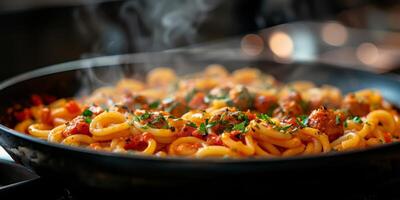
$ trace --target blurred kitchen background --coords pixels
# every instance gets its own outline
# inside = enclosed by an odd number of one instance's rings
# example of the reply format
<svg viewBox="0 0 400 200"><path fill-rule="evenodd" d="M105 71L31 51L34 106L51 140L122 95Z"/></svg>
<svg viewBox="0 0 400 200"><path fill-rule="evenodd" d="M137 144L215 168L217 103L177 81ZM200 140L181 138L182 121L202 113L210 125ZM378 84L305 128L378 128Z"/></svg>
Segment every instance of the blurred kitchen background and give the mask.
<svg viewBox="0 0 400 200"><path fill-rule="evenodd" d="M400 1L390 0L332 0L328 1L312 0L254 0L250 1L236 0L132 0L125 1L76 0L0 0L0 53L1 67L0 80L35 68L78 59L99 56L154 51L190 46L222 44L231 38L240 50L241 54L249 58L261 57L279 62L314 61L326 62L351 67L357 67L378 72L394 70L399 66L398 51L400 47Z"/></svg>

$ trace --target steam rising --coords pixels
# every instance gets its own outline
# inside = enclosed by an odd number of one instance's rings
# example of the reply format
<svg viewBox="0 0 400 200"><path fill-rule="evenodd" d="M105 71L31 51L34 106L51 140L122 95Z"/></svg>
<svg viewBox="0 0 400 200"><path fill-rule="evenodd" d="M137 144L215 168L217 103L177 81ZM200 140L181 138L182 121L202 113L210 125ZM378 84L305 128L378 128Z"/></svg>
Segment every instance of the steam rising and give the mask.
<svg viewBox="0 0 400 200"><path fill-rule="evenodd" d="M108 54L121 54L135 52L142 52L157 51L195 43L199 36L198 32L199 28L206 19L209 13L216 8L222 2L219 0L171 0L165 1L153 0L137 1L139 0L124 1L118 8L106 5L96 4L77 9L74 15L78 30L83 37L83 41L88 41L86 45L90 45L91 51L81 56L84 58ZM87 94L94 88L113 84L118 80L125 76L130 76L122 68L115 66L108 69L101 74L96 71L88 68L82 80L83 87L77 95ZM154 63L163 64L153 58L149 58L138 68L134 68L136 75L141 74L153 67L158 67ZM174 58L178 66L180 62L179 58ZM140 59L147 59L143 57Z"/></svg>
<svg viewBox="0 0 400 200"><path fill-rule="evenodd" d="M206 18L209 11L213 10L219 5L219 0L178 0L170 1L148 0L142 3L139 1L127 1L121 8L120 16L126 22L128 29L128 34L131 38L133 43L132 45L139 51L146 51L160 49L171 48L178 46L195 42L198 30L199 27ZM141 23L148 32L140 31L140 27Z"/></svg>
<svg viewBox="0 0 400 200"><path fill-rule="evenodd" d="M198 32L199 28L206 19L209 13L216 8L222 2L219 0L174 0L168 1L150 0L142 1L132 0L124 2L120 5L116 14L109 11L116 8L99 5L92 5L76 11L75 16L79 32L83 34L84 40L91 42L92 52L83 56L85 57L102 54L117 54L131 52L155 51L172 48L185 45L193 44L199 36Z"/></svg>

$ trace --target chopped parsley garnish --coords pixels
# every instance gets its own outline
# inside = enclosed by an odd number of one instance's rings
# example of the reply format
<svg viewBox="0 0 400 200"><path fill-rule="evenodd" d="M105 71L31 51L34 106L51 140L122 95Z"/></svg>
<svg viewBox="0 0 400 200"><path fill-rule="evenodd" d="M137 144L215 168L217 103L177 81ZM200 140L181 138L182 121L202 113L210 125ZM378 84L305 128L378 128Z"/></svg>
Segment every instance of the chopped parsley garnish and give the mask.
<svg viewBox="0 0 400 200"><path fill-rule="evenodd" d="M209 119L206 119L204 123L201 123L198 129L199 133L204 136L208 134L208 129L213 127L214 126L220 122L216 121L209 123Z"/></svg>
<svg viewBox="0 0 400 200"><path fill-rule="evenodd" d="M362 123L362 120L359 116L355 116L352 120L354 121L352 122L358 123Z"/></svg>
<svg viewBox="0 0 400 200"><path fill-rule="evenodd" d="M85 119L84 119L86 123L90 124L92 120L90 117L85 117Z"/></svg>
<svg viewBox="0 0 400 200"><path fill-rule="evenodd" d="M192 90L186 94L185 99L186 102L190 102L196 93L198 92L197 89L194 89Z"/></svg>
<svg viewBox="0 0 400 200"><path fill-rule="evenodd" d="M303 128L306 127L307 127L308 121L309 119L307 115L302 115L296 118L296 123Z"/></svg>
<svg viewBox="0 0 400 200"><path fill-rule="evenodd" d="M204 136L208 134L207 130L206 125L205 123L201 123L198 129L199 133Z"/></svg>
<svg viewBox="0 0 400 200"><path fill-rule="evenodd" d="M218 121L215 121L208 123L206 126L207 129L214 127L217 123L218 125Z"/></svg>
<svg viewBox="0 0 400 200"><path fill-rule="evenodd" d="M166 120L163 115L159 114L161 115L156 115L158 116L154 118L151 122L153 124L155 124L161 122L165 122Z"/></svg>
<svg viewBox="0 0 400 200"><path fill-rule="evenodd" d="M212 102L214 100L221 100L227 104L229 106L233 106L233 102L231 98L230 98L228 94L224 94L219 96L215 95L214 95L209 94L204 97L204 103L208 104Z"/></svg>
<svg viewBox="0 0 400 200"><path fill-rule="evenodd" d="M134 114L133 119L134 121L139 122L140 121L140 117L139 117L135 115Z"/></svg>
<svg viewBox="0 0 400 200"><path fill-rule="evenodd" d="M194 123L189 121L189 122L186 123L186 125L194 128L197 128L197 125Z"/></svg>
<svg viewBox="0 0 400 200"><path fill-rule="evenodd" d="M268 109L266 114L270 116L272 116L272 115L274 111L278 106L278 104L274 103L276 104L271 105Z"/></svg>
<svg viewBox="0 0 400 200"><path fill-rule="evenodd" d="M146 111L144 114L139 117L141 119L139 120L144 120L150 118L151 114Z"/></svg>
<svg viewBox="0 0 400 200"><path fill-rule="evenodd" d="M244 121L248 121L248 119L247 115L243 114L245 113L240 112L237 118L239 120Z"/></svg>
<svg viewBox="0 0 400 200"><path fill-rule="evenodd" d="M302 99L299 103L303 111L307 111L309 107L309 102L307 102L303 100Z"/></svg>
<svg viewBox="0 0 400 200"><path fill-rule="evenodd" d="M292 127L291 123L290 125L282 126L278 126L276 129L279 131L285 131L283 132L287 131L290 127Z"/></svg>
<svg viewBox="0 0 400 200"><path fill-rule="evenodd" d="M340 119L339 115L336 115L335 120L335 124L338 125L340 124Z"/></svg>
<svg viewBox="0 0 400 200"><path fill-rule="evenodd" d="M87 109L83 111L82 115L86 117L89 117L93 115L93 112L91 110Z"/></svg>
<svg viewBox="0 0 400 200"><path fill-rule="evenodd" d="M147 124L140 127L143 129L148 129L149 127Z"/></svg>
<svg viewBox="0 0 400 200"><path fill-rule="evenodd" d="M232 130L241 131L239 132L243 133L247 132L247 127L246 129L248 122L246 121L244 121L238 124L235 124L232 129Z"/></svg>
<svg viewBox="0 0 400 200"><path fill-rule="evenodd" d="M171 113L172 111L173 110L180 105L181 105L181 103L177 101L174 102L170 104L172 105L169 105L169 106L165 108L165 111Z"/></svg>
<svg viewBox="0 0 400 200"><path fill-rule="evenodd" d="M347 128L348 126L347 120L345 120L344 123L344 127Z"/></svg>
<svg viewBox="0 0 400 200"><path fill-rule="evenodd" d="M275 125L275 122L273 122L270 116L266 114L261 113L257 115L258 118L264 120L269 124L271 125Z"/></svg>
<svg viewBox="0 0 400 200"><path fill-rule="evenodd" d="M82 114L84 117L84 121L89 124L91 123L92 119L90 118L93 114L93 112L91 110L87 109L85 110L84 110Z"/></svg>
<svg viewBox="0 0 400 200"><path fill-rule="evenodd" d="M150 104L149 105L150 110L151 109L155 109L158 108L159 104L160 106L160 101L156 100L158 101L155 101Z"/></svg>

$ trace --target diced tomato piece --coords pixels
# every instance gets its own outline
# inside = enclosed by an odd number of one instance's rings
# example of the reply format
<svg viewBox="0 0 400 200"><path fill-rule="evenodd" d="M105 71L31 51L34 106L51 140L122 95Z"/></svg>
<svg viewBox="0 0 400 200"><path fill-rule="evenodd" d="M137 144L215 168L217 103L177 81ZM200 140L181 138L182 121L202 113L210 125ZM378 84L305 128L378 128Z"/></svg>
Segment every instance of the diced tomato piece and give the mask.
<svg viewBox="0 0 400 200"><path fill-rule="evenodd" d="M25 108L24 110L17 112L14 113L15 118L19 121L23 121L30 118L31 116L31 112L29 108Z"/></svg>
<svg viewBox="0 0 400 200"><path fill-rule="evenodd" d="M200 138L198 139L203 139L203 134L201 133L197 130L196 130L192 132L192 136L195 137Z"/></svg>
<svg viewBox="0 0 400 200"><path fill-rule="evenodd" d="M256 119L256 114L249 112L251 111L246 111L246 113L245 113L249 120L252 121L250 120Z"/></svg>
<svg viewBox="0 0 400 200"><path fill-rule="evenodd" d="M131 135L128 139L127 138L125 142L124 148L130 150L128 149L142 151L147 147L147 140L153 136L148 136L152 134L150 134L145 132L144 134L140 134L132 136Z"/></svg>
<svg viewBox="0 0 400 200"><path fill-rule="evenodd" d="M66 137L70 135L77 134L83 134L91 136L91 134L89 130L89 125L85 120L83 116L79 116L75 118L70 122L69 123L63 133L63 136Z"/></svg>
<svg viewBox="0 0 400 200"><path fill-rule="evenodd" d="M237 139L237 135L240 135L242 133L240 131L236 130L233 131L232 132L231 130L230 135L232 139Z"/></svg>
<svg viewBox="0 0 400 200"><path fill-rule="evenodd" d="M81 112L81 110L79 104L75 101L70 101L66 103L65 108L69 113L74 114Z"/></svg>
<svg viewBox="0 0 400 200"><path fill-rule="evenodd" d="M283 121L284 123L289 124L293 126L297 126L301 125L297 123L299 122L297 122L295 117L286 117L288 118L284 118Z"/></svg>
<svg viewBox="0 0 400 200"><path fill-rule="evenodd" d="M50 95L43 95L42 98L45 104L49 104L57 100L57 97Z"/></svg>
<svg viewBox="0 0 400 200"><path fill-rule="evenodd" d="M259 112L263 113L267 113L269 110L274 108L277 104L277 99L275 96L271 95L263 95L259 94L261 95L256 95L256 97L254 99L254 106Z"/></svg>
<svg viewBox="0 0 400 200"><path fill-rule="evenodd" d="M179 132L176 134L178 138L179 137L191 136L194 131L196 131L196 128L190 126L184 125L180 132Z"/></svg>
<svg viewBox="0 0 400 200"><path fill-rule="evenodd" d="M206 95L202 92L199 92L195 94L191 100L188 105L190 108L202 110L202 109L206 109L207 107L207 105L204 100L205 96Z"/></svg>
<svg viewBox="0 0 400 200"><path fill-rule="evenodd" d="M208 134L206 142L209 145L221 145L223 144L220 136L214 133L209 133L211 134Z"/></svg>
<svg viewBox="0 0 400 200"><path fill-rule="evenodd" d="M38 94L35 94L31 95L31 103L35 106L43 105L43 101L41 97L42 96L36 95Z"/></svg>
<svg viewBox="0 0 400 200"><path fill-rule="evenodd" d="M390 133L386 132L383 134L384 139L386 143L391 143L392 142L392 138Z"/></svg>
<svg viewBox="0 0 400 200"><path fill-rule="evenodd" d="M51 113L50 109L48 108L43 108L41 111L41 116L40 114L41 120L42 122L48 124L52 124Z"/></svg>

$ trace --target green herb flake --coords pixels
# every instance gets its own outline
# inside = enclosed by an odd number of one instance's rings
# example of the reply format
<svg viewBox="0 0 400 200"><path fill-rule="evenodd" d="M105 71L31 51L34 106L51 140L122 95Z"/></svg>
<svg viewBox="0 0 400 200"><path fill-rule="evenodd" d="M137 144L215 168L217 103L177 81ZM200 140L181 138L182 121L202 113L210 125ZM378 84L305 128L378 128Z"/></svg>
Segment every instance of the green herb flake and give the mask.
<svg viewBox="0 0 400 200"><path fill-rule="evenodd" d="M198 92L197 89L194 89L192 90L186 94L185 99L186 102L190 102L196 93Z"/></svg>
<svg viewBox="0 0 400 200"><path fill-rule="evenodd" d="M237 119L243 121L248 121L248 119L247 115L243 114L245 113L240 112Z"/></svg>
<svg viewBox="0 0 400 200"><path fill-rule="evenodd" d="M165 111L170 113L176 108L181 105L181 103L176 101L176 102L171 103L171 105L165 108Z"/></svg>
<svg viewBox="0 0 400 200"><path fill-rule="evenodd" d="M161 115L156 115L158 116L154 118L151 122L152 124L156 124L157 123L166 121L166 120L163 115L159 114Z"/></svg>
<svg viewBox="0 0 400 200"><path fill-rule="evenodd" d="M291 127L292 127L291 123L290 125L282 126L276 128L280 131L284 131L285 132Z"/></svg>
<svg viewBox="0 0 400 200"><path fill-rule="evenodd" d="M134 115L133 117L133 121L139 122L140 120L140 118L138 116Z"/></svg>
<svg viewBox="0 0 400 200"><path fill-rule="evenodd" d="M247 131L246 126L247 128L246 121L244 121L238 124L235 124L232 129L232 130L236 130L241 132L242 133L248 132Z"/></svg>
<svg viewBox="0 0 400 200"><path fill-rule="evenodd" d="M149 108L152 109L157 109L159 107L160 103L160 101L156 100L158 101L155 101L150 104L149 103Z"/></svg>
<svg viewBox="0 0 400 200"><path fill-rule="evenodd" d="M89 117L85 117L85 119L84 119L86 123L90 124L92 121L93 120Z"/></svg>
<svg viewBox="0 0 400 200"><path fill-rule="evenodd" d="M89 117L93 115L93 112L91 110L87 109L83 111L82 115L86 117Z"/></svg>
<svg viewBox="0 0 400 200"><path fill-rule="evenodd" d="M206 125L207 130L208 129L211 128L218 124L218 121L214 121L209 123Z"/></svg>
<svg viewBox="0 0 400 200"><path fill-rule="evenodd" d="M352 122L358 123L362 123L362 120L359 116L355 116L352 120L354 121Z"/></svg>
<svg viewBox="0 0 400 200"><path fill-rule="evenodd" d="M348 124L346 119L344 122L344 127L347 128L348 128Z"/></svg>
<svg viewBox="0 0 400 200"><path fill-rule="evenodd" d="M302 115L296 118L296 123L301 127L303 127L301 128L307 127L308 121L309 119L307 115Z"/></svg>
<svg viewBox="0 0 400 200"><path fill-rule="evenodd" d="M143 129L148 129L149 127L147 124L140 127Z"/></svg>
<svg viewBox="0 0 400 200"><path fill-rule="evenodd" d="M190 121L186 123L186 125L194 128L197 128L197 125L194 123Z"/></svg>
<svg viewBox="0 0 400 200"><path fill-rule="evenodd" d="M263 120L267 122L267 123L271 125L275 125L275 122L273 122L270 116L266 114L260 113L261 114L257 115L258 118Z"/></svg>
<svg viewBox="0 0 400 200"><path fill-rule="evenodd" d="M303 100L302 99L299 103L303 111L307 111L309 107L309 102L307 102Z"/></svg>
<svg viewBox="0 0 400 200"><path fill-rule="evenodd" d="M143 120L150 118L151 114L146 111L143 115L140 116L140 119Z"/></svg>
<svg viewBox="0 0 400 200"><path fill-rule="evenodd" d="M209 134L207 132L206 124L205 123L201 123L198 129L199 133L204 136L205 135Z"/></svg>
<svg viewBox="0 0 400 200"><path fill-rule="evenodd" d="M340 119L339 115L336 115L335 122L336 125L339 125L340 123Z"/></svg>

